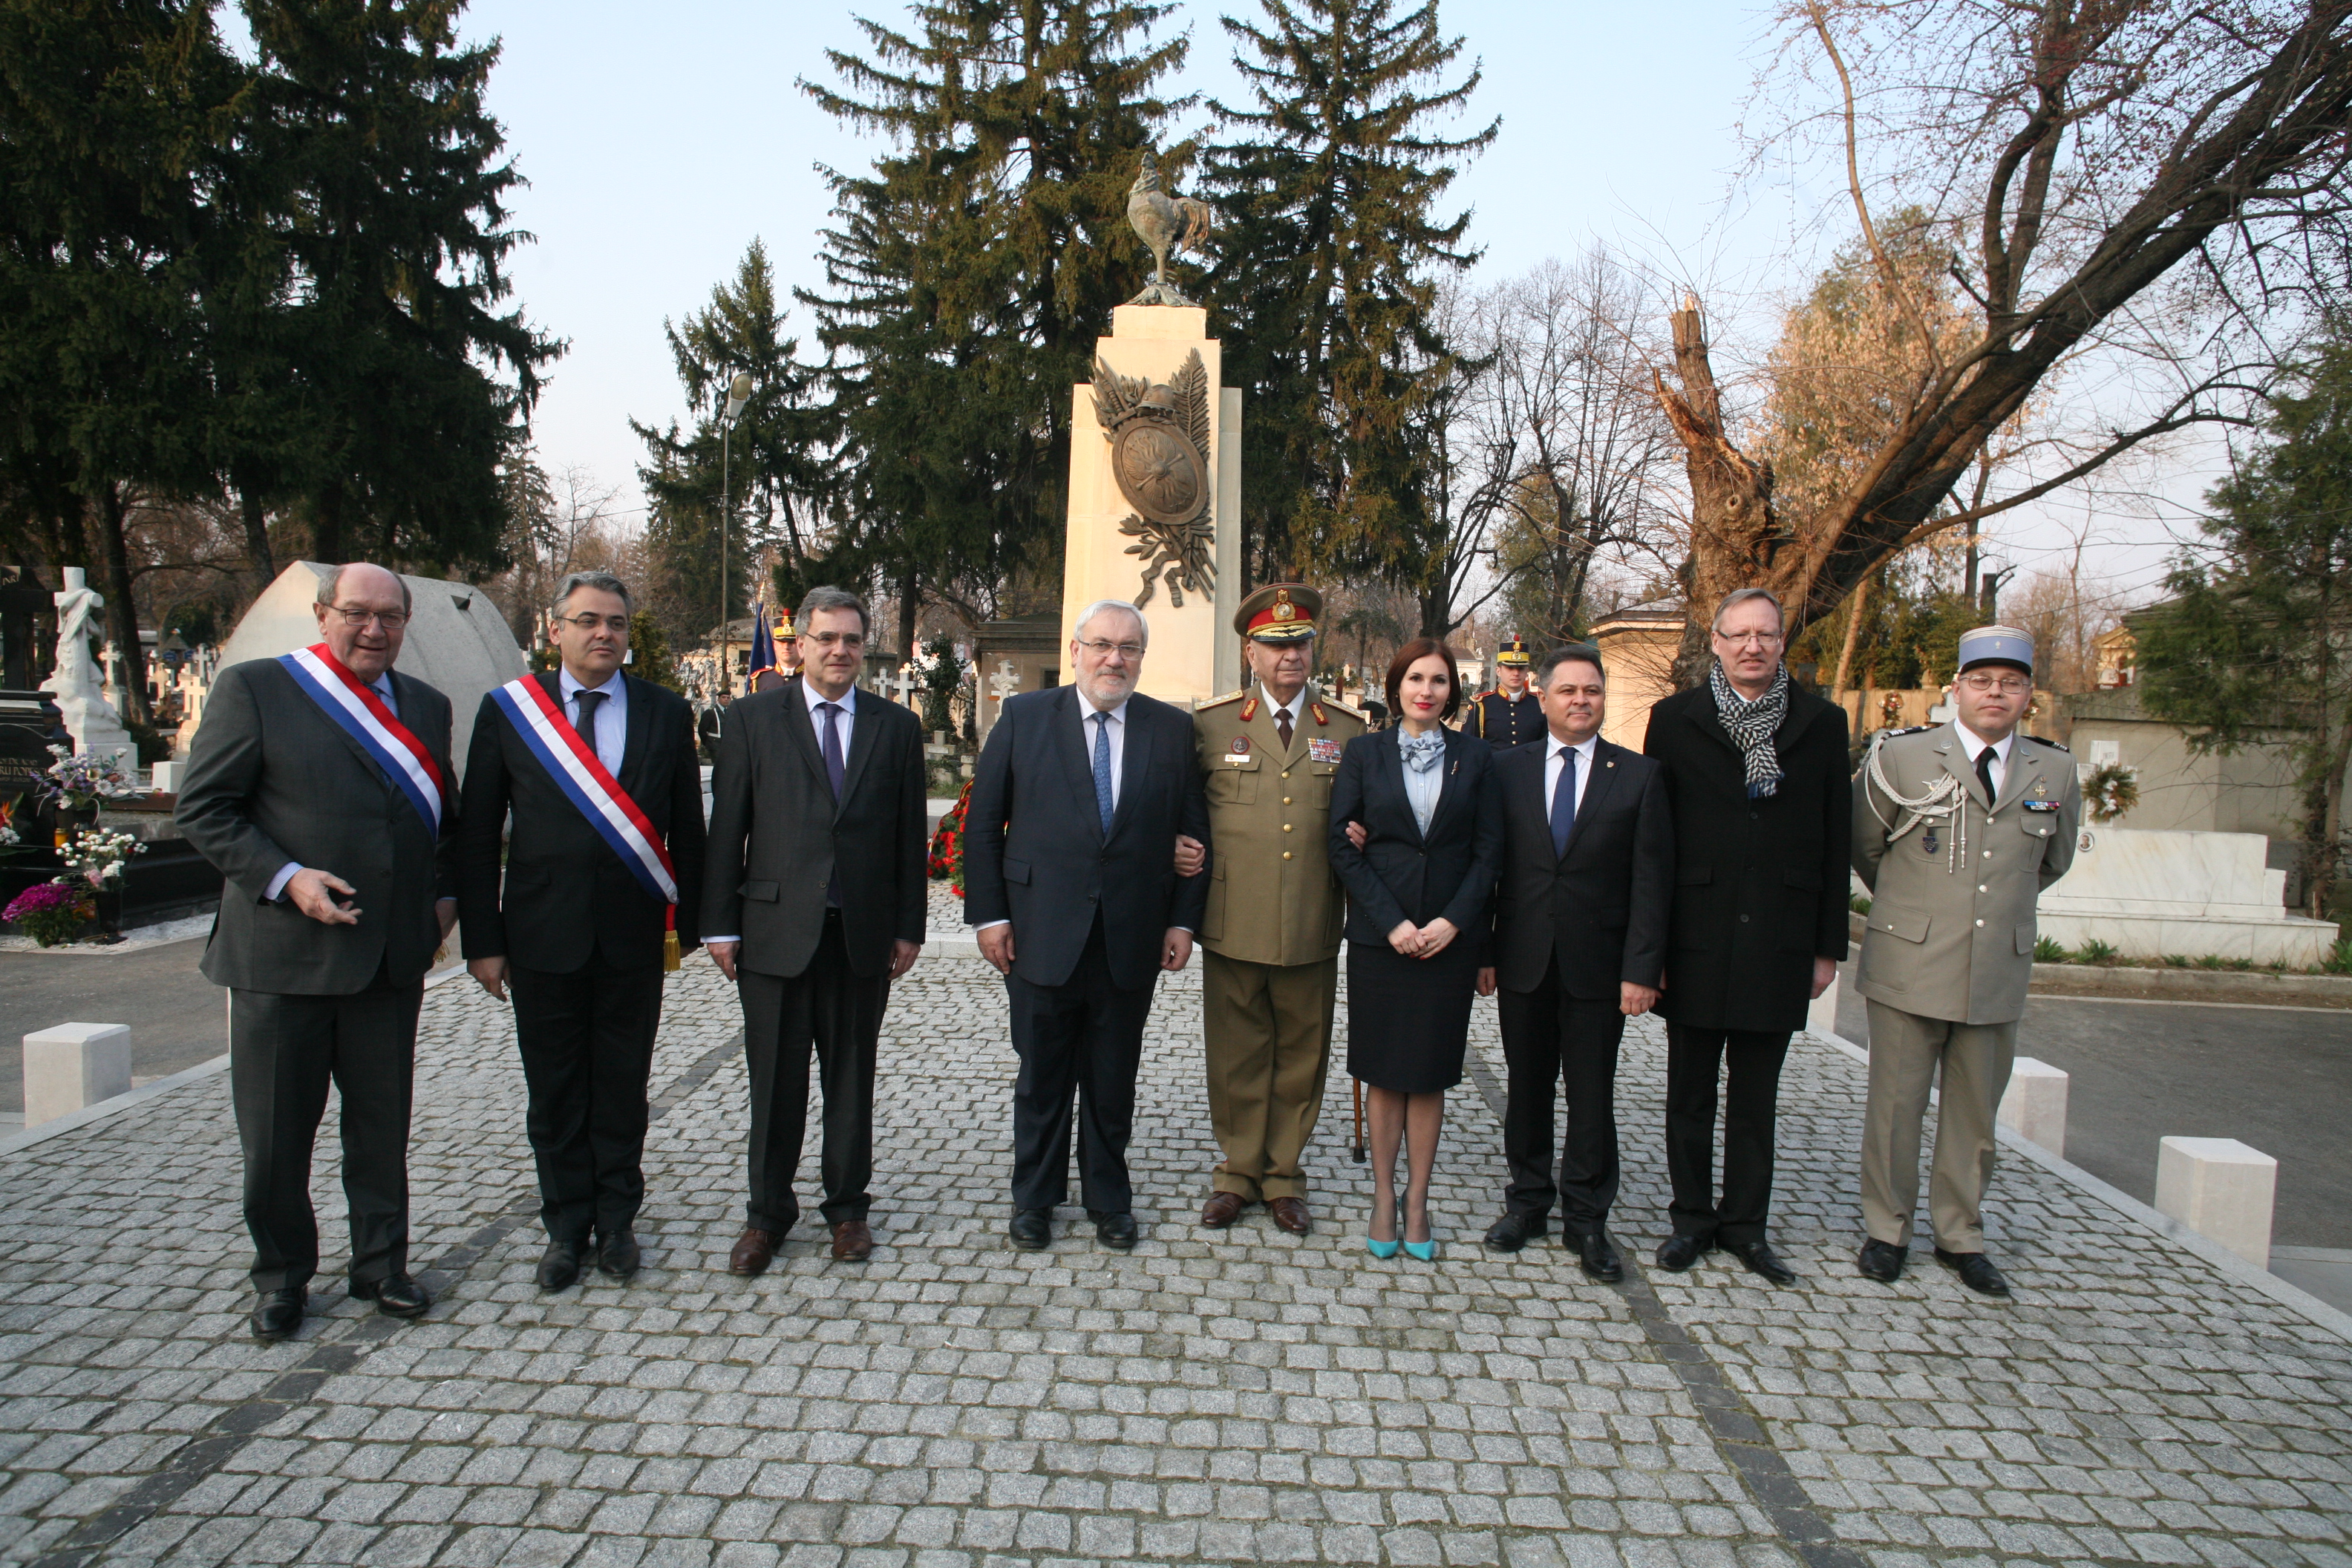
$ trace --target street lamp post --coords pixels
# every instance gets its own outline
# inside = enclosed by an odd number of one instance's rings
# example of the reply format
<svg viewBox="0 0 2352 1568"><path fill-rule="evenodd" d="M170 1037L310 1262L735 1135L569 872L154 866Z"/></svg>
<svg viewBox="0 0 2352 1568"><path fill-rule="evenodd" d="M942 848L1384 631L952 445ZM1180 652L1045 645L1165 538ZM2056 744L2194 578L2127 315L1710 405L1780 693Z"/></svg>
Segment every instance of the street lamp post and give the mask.
<svg viewBox="0 0 2352 1568"><path fill-rule="evenodd" d="M732 425L751 394L753 383L748 372L739 372L732 381L721 419L722 441L722 507L720 521L719 557L721 582L719 625L719 646L715 661L722 689L731 692L731 668L728 667L729 637L726 628L730 621L725 613L729 603L727 559L728 521L731 510L730 441Z"/></svg>

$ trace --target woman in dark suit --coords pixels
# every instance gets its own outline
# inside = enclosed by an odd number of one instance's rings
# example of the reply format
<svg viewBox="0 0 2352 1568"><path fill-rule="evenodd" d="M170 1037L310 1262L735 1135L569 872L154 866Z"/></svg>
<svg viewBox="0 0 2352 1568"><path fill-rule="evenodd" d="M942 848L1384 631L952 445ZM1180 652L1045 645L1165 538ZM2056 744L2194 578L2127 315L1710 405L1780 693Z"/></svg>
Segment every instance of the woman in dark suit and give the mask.
<svg viewBox="0 0 2352 1568"><path fill-rule="evenodd" d="M1418 1260L1434 1258L1426 1200L1447 1090L1462 1079L1472 996L1477 986L1481 940L1502 854L1503 821L1486 788L1493 757L1486 742L1444 727L1461 701L1454 655L1436 639L1418 638L1402 647L1389 668L1386 689L1396 728L1359 737L1346 748L1331 796L1330 860L1348 891L1349 1071L1368 1088L1375 1194L1367 1246L1375 1257L1393 1257L1401 1245ZM1401 1141L1407 1148L1409 1173L1401 1234L1392 1176Z"/></svg>

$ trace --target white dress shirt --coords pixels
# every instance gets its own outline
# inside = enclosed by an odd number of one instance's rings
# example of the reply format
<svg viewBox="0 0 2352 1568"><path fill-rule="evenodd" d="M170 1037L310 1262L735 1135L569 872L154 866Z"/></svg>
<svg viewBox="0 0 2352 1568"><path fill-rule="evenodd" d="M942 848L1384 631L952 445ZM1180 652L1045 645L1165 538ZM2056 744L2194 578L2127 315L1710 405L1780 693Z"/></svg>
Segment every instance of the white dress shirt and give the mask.
<svg viewBox="0 0 2352 1568"><path fill-rule="evenodd" d="M577 697L582 690L592 689L604 693L606 699L598 708L594 720L594 734L583 735L602 764L617 778L624 761L626 729L626 693L625 679L617 668L604 685L590 689L573 678L568 668L559 668L559 693L565 718L577 729L579 719Z"/></svg>
<svg viewBox="0 0 2352 1568"><path fill-rule="evenodd" d="M1573 748L1567 746L1548 731L1546 737L1547 753L1544 793L1547 823L1550 820L1550 813L1563 767L1562 757L1571 749L1577 753L1574 802L1580 815L1594 765L1598 733Z"/></svg>
<svg viewBox="0 0 2352 1568"><path fill-rule="evenodd" d="M1290 716L1292 734L1296 736L1306 701L1304 684L1287 704L1276 702L1261 681L1258 690L1267 705L1269 722L1274 722L1279 734L1280 725L1276 715L1286 713Z"/></svg>
<svg viewBox="0 0 2352 1568"><path fill-rule="evenodd" d="M2015 730L1998 742L1988 742L1978 736L1964 724L1955 719L1954 725L1962 742L1963 749L1970 770L1974 771L1979 756L1990 746L1994 755L1990 770L1994 784L1994 798L1997 803L2001 789L2005 787L2006 774L2011 751L2016 740Z"/></svg>
<svg viewBox="0 0 2352 1568"><path fill-rule="evenodd" d="M837 731L845 766L850 754L850 741L854 730L857 689L854 685L839 699L828 699L819 692L814 683L803 679L803 698L808 707L821 764L824 754L825 726L829 717ZM740 942L740 933L719 935L706 935L700 939L705 944ZM835 700L842 710L838 715L828 715L816 711L820 703Z"/></svg>
<svg viewBox="0 0 2352 1568"><path fill-rule="evenodd" d="M266 892L265 901L275 902L281 899L287 883L303 868L297 862L288 861L274 876ZM377 694L394 718L398 718L398 710L390 671L386 669L369 688Z"/></svg>

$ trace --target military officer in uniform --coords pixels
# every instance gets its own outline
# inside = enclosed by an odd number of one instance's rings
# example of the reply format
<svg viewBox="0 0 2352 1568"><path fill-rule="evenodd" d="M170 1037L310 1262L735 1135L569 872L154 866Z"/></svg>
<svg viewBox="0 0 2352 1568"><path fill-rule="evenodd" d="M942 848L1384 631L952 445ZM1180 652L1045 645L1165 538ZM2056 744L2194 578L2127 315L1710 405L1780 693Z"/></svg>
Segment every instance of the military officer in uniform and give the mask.
<svg viewBox="0 0 2352 1568"><path fill-rule="evenodd" d="M1867 1237L1856 1261L1863 1276L1887 1283L1899 1279L1907 1253L1917 1194L1922 1116L1940 1067L1941 1100L1929 1196L1936 1257L1978 1293L2006 1298L2011 1287L1985 1254L1979 1205L1994 1164L1996 1110L2009 1079L2032 963L2038 895L2069 868L2082 807L2074 761L2063 747L2017 731L2032 699L2032 642L2026 632L1998 626L1972 629L1959 639L1954 721L1881 735L1854 780L1853 867L1874 896L1861 955L1859 988L1869 1006L1869 1071L1860 1184Z"/></svg>
<svg viewBox="0 0 2352 1568"><path fill-rule="evenodd" d="M1203 705L1193 717L1199 763L1204 773L1214 854L1201 940L1207 1080L1213 1129L1223 1152L1200 1223L1210 1228L1227 1228L1252 1202L1263 1200L1279 1228L1302 1235L1312 1226L1301 1159L1323 1100L1345 897L1328 859L1328 817L1332 782L1347 742L1367 729L1363 716L1308 684L1322 597L1313 588L1288 583L1264 586L1244 600L1234 617L1253 679L1248 688ZM1198 847L1180 838L1179 870Z"/></svg>
<svg viewBox="0 0 2352 1568"><path fill-rule="evenodd" d="M1538 741L1548 731L1537 697L1528 689L1532 657L1525 639L1516 633L1500 645L1496 658L1497 689L1478 696L1464 714L1461 731L1485 740L1498 752Z"/></svg>

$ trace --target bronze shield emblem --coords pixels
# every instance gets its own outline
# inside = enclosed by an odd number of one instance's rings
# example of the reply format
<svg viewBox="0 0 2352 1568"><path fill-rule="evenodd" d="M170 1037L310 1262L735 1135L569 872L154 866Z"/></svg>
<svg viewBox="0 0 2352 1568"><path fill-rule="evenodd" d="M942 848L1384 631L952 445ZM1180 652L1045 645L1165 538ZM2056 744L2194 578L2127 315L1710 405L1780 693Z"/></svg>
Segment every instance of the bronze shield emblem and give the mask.
<svg viewBox="0 0 2352 1568"><path fill-rule="evenodd" d="M1205 464L1198 449L1172 422L1145 417L1128 423L1113 439L1112 471L1122 495L1145 518L1160 523L1182 524L1198 516L1206 500Z"/></svg>

